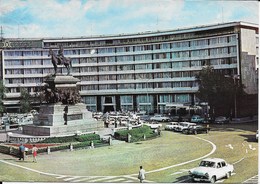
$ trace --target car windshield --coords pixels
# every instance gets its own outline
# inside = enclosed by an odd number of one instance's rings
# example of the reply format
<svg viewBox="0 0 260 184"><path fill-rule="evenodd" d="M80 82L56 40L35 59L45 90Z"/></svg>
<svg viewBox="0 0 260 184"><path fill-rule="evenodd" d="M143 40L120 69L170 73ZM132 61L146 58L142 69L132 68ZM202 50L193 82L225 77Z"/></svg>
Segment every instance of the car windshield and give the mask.
<svg viewBox="0 0 260 184"><path fill-rule="evenodd" d="M205 161L201 161L200 165L198 166L207 167L215 167L215 162Z"/></svg>

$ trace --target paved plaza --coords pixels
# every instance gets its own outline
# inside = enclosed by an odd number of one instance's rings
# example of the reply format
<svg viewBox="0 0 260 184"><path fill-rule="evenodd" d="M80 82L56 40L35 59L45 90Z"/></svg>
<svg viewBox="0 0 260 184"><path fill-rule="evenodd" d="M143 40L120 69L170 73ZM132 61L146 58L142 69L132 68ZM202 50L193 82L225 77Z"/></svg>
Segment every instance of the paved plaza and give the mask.
<svg viewBox="0 0 260 184"><path fill-rule="evenodd" d="M241 129L245 125L236 125L236 128L226 127L220 126L211 128L213 129L208 135L204 134L193 136L167 131L162 131L162 137L144 142L117 144L110 146L94 149L86 149L76 150L72 152L64 151L51 153L50 155L46 154L40 154L38 164L32 163L29 155L27 161L23 162L18 162L16 158L8 155L0 154L0 168L9 168L8 172L19 170L23 170L26 174L22 180L18 178L18 181L26 181L35 175L34 181L40 181L43 176L49 177L43 181L71 182L102 183L134 183L138 182L137 176L139 164L144 165L146 172L146 182L152 182L159 183L163 182L186 183L192 182L188 174L188 170L196 166L201 159L209 157L220 157L225 159L235 167L235 171L229 179L220 180L217 182L243 183L254 183L257 181L258 143L253 140L255 134L253 131L255 127L247 125L250 130ZM102 134L109 135L112 131L107 128ZM251 167L246 170L242 169L245 167ZM3 133L0 138L4 138ZM52 167L47 166L52 165Z"/></svg>

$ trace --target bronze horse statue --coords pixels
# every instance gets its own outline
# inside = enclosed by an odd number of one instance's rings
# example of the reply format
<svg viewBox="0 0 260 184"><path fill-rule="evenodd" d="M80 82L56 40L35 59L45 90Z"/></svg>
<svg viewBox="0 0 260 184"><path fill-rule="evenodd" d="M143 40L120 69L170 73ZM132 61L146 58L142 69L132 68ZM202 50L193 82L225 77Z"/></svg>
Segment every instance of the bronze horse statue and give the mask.
<svg viewBox="0 0 260 184"><path fill-rule="evenodd" d="M51 49L49 49L49 55L47 56L51 56L51 60L54 67L54 73L55 71L54 75L56 75L57 71L57 67L58 65L62 65L62 64L66 67L67 71L67 75L70 75L70 68L72 67L71 60L70 58L67 58L63 56L63 54L62 52L60 56L59 56ZM60 51L59 52L60 54Z"/></svg>

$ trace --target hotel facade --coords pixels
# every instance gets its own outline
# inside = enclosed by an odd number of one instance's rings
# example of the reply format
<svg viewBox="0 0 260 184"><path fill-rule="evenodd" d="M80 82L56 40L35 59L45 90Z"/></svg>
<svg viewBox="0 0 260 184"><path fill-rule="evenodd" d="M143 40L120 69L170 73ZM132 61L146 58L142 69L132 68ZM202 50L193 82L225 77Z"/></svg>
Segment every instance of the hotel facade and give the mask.
<svg viewBox="0 0 260 184"><path fill-rule="evenodd" d="M61 44L64 49L64 55L71 58L72 62L71 74L81 80L78 84L83 101L88 109L92 111L100 111L104 112L117 110L146 111L150 113L166 113L171 107L191 107L201 104L195 94L198 90L198 83L195 76L206 66L212 66L217 71L230 76L239 76L239 82L245 86L245 92L249 94L258 94L258 25L242 22L231 22L221 24L209 25L165 31L147 32L132 34L109 35L74 38L52 38L30 39L14 39L2 38L0 42L1 77L8 92L5 97L4 104L9 112L18 111L20 91L21 87L26 88L31 95L35 95L46 76L54 72L53 66L48 55L50 48L57 52ZM66 74L65 66L58 66L61 73Z"/></svg>

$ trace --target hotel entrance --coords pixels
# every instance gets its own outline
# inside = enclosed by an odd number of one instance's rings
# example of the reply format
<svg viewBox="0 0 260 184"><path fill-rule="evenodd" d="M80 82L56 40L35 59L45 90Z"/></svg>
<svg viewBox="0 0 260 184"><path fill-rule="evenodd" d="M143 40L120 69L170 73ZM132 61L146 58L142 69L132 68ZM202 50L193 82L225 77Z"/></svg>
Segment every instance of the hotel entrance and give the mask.
<svg viewBox="0 0 260 184"><path fill-rule="evenodd" d="M102 112L106 113L107 112L111 112L116 110L116 107L115 96L103 96L102 99L101 104L102 102Z"/></svg>

